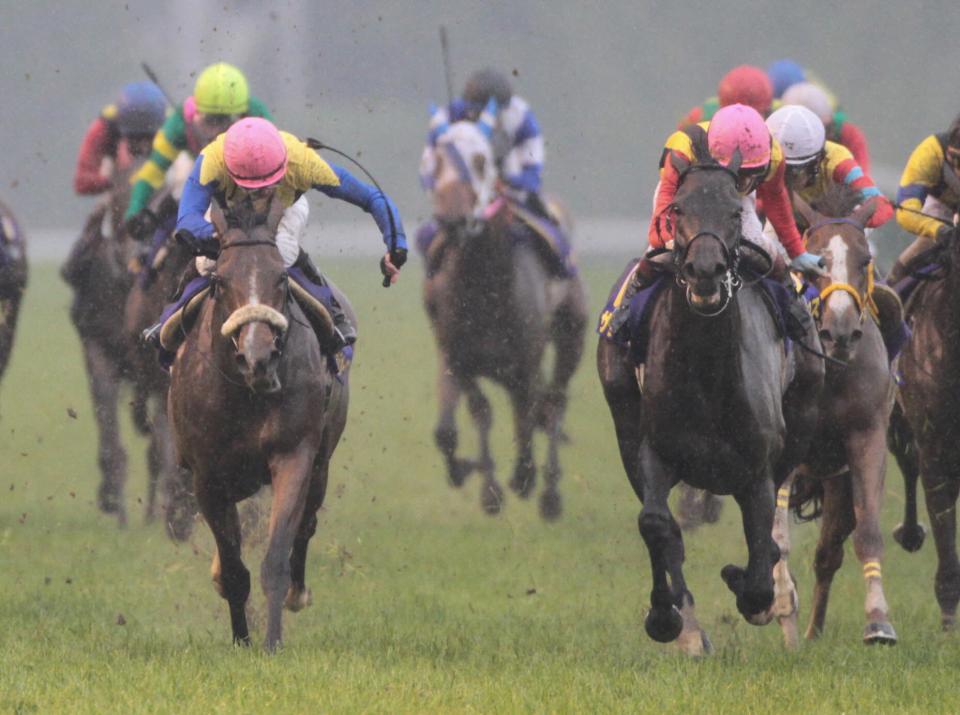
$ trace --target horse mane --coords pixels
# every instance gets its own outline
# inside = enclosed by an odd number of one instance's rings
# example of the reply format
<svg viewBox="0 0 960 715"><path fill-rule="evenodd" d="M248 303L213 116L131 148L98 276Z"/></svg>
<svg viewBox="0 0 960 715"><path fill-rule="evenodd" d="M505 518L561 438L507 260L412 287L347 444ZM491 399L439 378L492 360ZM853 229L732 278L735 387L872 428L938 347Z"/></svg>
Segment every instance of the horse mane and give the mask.
<svg viewBox="0 0 960 715"><path fill-rule="evenodd" d="M826 192L811 203L812 208L827 218L845 218L851 215L862 200L860 192L845 184L839 184L831 183Z"/></svg>
<svg viewBox="0 0 960 715"><path fill-rule="evenodd" d="M265 224L268 216L268 211L264 210L260 211L256 210L250 196L244 196L241 200L231 204L229 208L224 207L223 211L229 227L234 228L238 228L247 233L251 232L255 227Z"/></svg>

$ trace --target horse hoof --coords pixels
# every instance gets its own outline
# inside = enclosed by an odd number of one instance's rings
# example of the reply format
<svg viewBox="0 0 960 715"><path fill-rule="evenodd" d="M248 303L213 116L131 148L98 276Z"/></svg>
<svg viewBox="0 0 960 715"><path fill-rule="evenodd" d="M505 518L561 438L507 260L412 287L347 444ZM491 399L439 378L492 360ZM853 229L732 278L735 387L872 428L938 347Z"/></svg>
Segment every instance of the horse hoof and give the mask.
<svg viewBox="0 0 960 715"><path fill-rule="evenodd" d="M301 590L291 586L284 603L284 607L291 612L297 612L312 604L312 592L308 587Z"/></svg>
<svg viewBox="0 0 960 715"><path fill-rule="evenodd" d="M912 553L920 550L923 545L927 531L926 527L922 524L918 523L909 528L902 523L897 525L893 531L893 538L906 551Z"/></svg>
<svg viewBox="0 0 960 715"><path fill-rule="evenodd" d="M712 524L718 522L722 513L723 503L721 498L713 494L707 493L704 498L703 507L703 521L708 524Z"/></svg>
<svg viewBox="0 0 960 715"><path fill-rule="evenodd" d="M887 622L871 622L866 625L863 634L863 642L867 645L893 645L897 643L897 637L894 628Z"/></svg>
<svg viewBox="0 0 960 715"><path fill-rule="evenodd" d="M172 508L167 510L165 521L165 529L170 539L179 542L185 542L191 537L194 521L194 517L192 512L185 508Z"/></svg>
<svg viewBox="0 0 960 715"><path fill-rule="evenodd" d="M118 493L114 488L103 485L101 485L97 494L97 502L99 510L106 514L115 514L120 512L121 508L120 499Z"/></svg>
<svg viewBox="0 0 960 715"><path fill-rule="evenodd" d="M754 625L765 625L773 619L764 619L764 614L768 612L774 600L774 590L771 588L757 591L745 591L737 597L737 608L747 621Z"/></svg>
<svg viewBox="0 0 960 715"><path fill-rule="evenodd" d="M536 468L532 461L528 462L524 461L518 461L515 468L514 473L509 485L511 489L520 497L524 499L528 498L532 492L535 482L536 472Z"/></svg>
<svg viewBox="0 0 960 715"><path fill-rule="evenodd" d="M481 490L481 507L486 514L492 516L499 514L502 508L504 495L501 487L496 481L490 480L484 484Z"/></svg>
<svg viewBox="0 0 960 715"><path fill-rule="evenodd" d="M539 511L542 518L547 521L555 521L562 515L563 507L562 498L558 491L554 489L547 489L542 493L539 503Z"/></svg>
<svg viewBox="0 0 960 715"><path fill-rule="evenodd" d="M474 467L473 463L466 460L454 459L449 463L448 478L450 485L456 488L461 487L472 472Z"/></svg>
<svg viewBox="0 0 960 715"><path fill-rule="evenodd" d="M657 642L668 643L677 639L683 629L683 619L679 609L672 605L669 610L659 609L651 609L645 620L645 629L649 637Z"/></svg>
<svg viewBox="0 0 960 715"><path fill-rule="evenodd" d="M955 614L942 614L941 619L941 630L944 632L951 632L955 629L956 625L956 618Z"/></svg>

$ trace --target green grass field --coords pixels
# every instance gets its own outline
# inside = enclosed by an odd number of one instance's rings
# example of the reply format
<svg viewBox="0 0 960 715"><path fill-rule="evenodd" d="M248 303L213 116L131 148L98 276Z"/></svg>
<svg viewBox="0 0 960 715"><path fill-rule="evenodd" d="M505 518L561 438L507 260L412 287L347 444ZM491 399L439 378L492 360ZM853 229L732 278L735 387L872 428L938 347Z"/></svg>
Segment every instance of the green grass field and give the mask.
<svg viewBox="0 0 960 715"><path fill-rule="evenodd" d="M777 627L756 628L743 622L718 574L723 564L747 560L737 510L727 505L721 524L688 536L686 574L717 653L695 662L649 640L642 628L650 586L648 557L635 525L639 507L617 458L610 420L595 376L592 335L571 395L568 430L574 441L563 449L565 516L555 524L540 522L535 501L521 502L510 493L503 513L494 519L481 514L476 476L460 491L449 487L431 437L435 416L433 341L420 305L420 267L412 266L390 292L380 288L375 261L328 263L325 267L351 297L359 313L361 333L348 428L334 461L328 497L307 566L315 604L299 614L285 614L285 649L275 656L231 646L227 608L208 579L212 539L201 522L191 544L173 545L158 524L143 526L141 503L146 481L142 442L126 424L131 469L127 496L132 525L122 532L93 505L97 481L94 426L76 337L67 319L68 296L52 265L34 266L12 365L4 378L0 408L0 712L718 712L959 712L959 636L941 634L932 588L935 559L932 544L909 556L887 538L886 587L900 644L888 650L861 646L863 584L852 549L835 583L826 636L794 653L783 652ZM817 526L795 526L792 566L800 584L804 625L812 587L811 561ZM506 483L512 461L511 422L503 394L495 389L495 451L501 480ZM256 530L246 556L255 582L249 608L256 641L263 635L263 598L257 577L262 550ZM620 266L609 261L585 266L595 310ZM897 472L890 470L883 532L899 521L903 490ZM462 445L472 447L472 430L464 414Z"/></svg>

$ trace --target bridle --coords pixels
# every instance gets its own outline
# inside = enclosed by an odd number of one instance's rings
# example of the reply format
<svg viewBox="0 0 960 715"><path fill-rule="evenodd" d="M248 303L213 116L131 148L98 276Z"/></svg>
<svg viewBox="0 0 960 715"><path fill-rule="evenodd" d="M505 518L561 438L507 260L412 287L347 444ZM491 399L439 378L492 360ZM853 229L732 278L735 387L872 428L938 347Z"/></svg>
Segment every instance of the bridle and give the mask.
<svg viewBox="0 0 960 715"><path fill-rule="evenodd" d="M848 294L857 306L859 320L862 324L867 308L872 314L877 315L877 307L872 296L874 285L874 263L872 258L866 266L866 289L863 295L854 285L847 283L832 282L822 290L810 302L811 313L818 323L822 320L822 310L831 294L839 292ZM806 244L809 236L816 231L828 225L849 224L863 232L864 227L861 223L849 218L826 218L810 226L804 233L804 243Z"/></svg>

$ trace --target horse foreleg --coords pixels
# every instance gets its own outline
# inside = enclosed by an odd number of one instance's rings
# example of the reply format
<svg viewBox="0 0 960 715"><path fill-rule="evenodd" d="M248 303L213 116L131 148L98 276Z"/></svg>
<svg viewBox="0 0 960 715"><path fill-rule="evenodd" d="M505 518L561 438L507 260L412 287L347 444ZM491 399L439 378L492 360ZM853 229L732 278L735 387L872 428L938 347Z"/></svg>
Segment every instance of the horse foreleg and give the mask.
<svg viewBox="0 0 960 715"><path fill-rule="evenodd" d="M306 501L312 481L311 473L316 452L305 445L301 445L295 451L274 456L269 464L272 481L273 494L267 551L261 567L261 584L267 600L267 628L265 647L268 651L273 651L282 644L282 606L291 585L291 551L304 514Z"/></svg>
<svg viewBox="0 0 960 715"><path fill-rule="evenodd" d="M642 408L642 397L626 348L600 337L597 352L597 364L599 377L603 387L604 393L614 424L616 437L623 466L629 480L638 498L643 502L644 496L638 466L640 443Z"/></svg>
<svg viewBox="0 0 960 715"><path fill-rule="evenodd" d="M490 434L492 427L492 410L488 400L475 380L470 380L465 385L470 412L478 431L479 439L479 456L477 465L483 476L484 480L481 490L481 506L486 513L492 515L499 513L503 502L503 491L495 477L495 468L490 449Z"/></svg>
<svg viewBox="0 0 960 715"><path fill-rule="evenodd" d="M774 588L774 601L768 614L768 620L776 617L783 634L785 647L792 650L798 646L798 634L797 617L799 606L799 599L794 578L790 572L788 564L788 558L791 551L791 543L789 523L789 498L794 476L792 473L777 490L776 505L772 535L780 553L780 559L773 568Z"/></svg>
<svg viewBox="0 0 960 715"><path fill-rule="evenodd" d="M233 640L235 644L249 645L250 641L245 611L245 606L250 590L250 575L241 558L241 533L236 505L225 500L221 494L208 493L201 490L198 501L204 517L210 527L218 547L210 569L215 589L228 603L230 615Z"/></svg>
<svg viewBox="0 0 960 715"><path fill-rule="evenodd" d="M916 552L922 547L926 534L926 528L918 521L917 496L917 484L920 472L918 450L912 431L899 403L895 403L890 418L890 422L887 433L887 441L889 449L895 457L903 477L905 494L904 520L894 528L893 534L894 540L904 549L909 552Z"/></svg>
<svg viewBox="0 0 960 715"><path fill-rule="evenodd" d="M191 534L197 510L197 505L193 492L192 475L189 470L180 467L177 463L169 421L163 400L152 400L153 413L150 440L151 450L156 456L156 480L160 488L164 523L168 536L175 541L185 541Z"/></svg>
<svg viewBox="0 0 960 715"><path fill-rule="evenodd" d="M439 356L438 391L440 412L438 422L434 432L434 440L446 461L449 481L453 487L461 487L472 470L473 466L469 461L457 459L458 434L456 423L456 412L462 393L462 388L458 377L453 374L446 356L441 349Z"/></svg>
<svg viewBox="0 0 960 715"><path fill-rule="evenodd" d="M944 630L951 630L955 627L957 605L960 598L960 562L957 555L956 540L956 503L960 489L960 481L937 474L933 476L924 464L922 475L928 513L930 519L938 557L938 566L935 578L935 594L941 610L941 625Z"/></svg>
<svg viewBox="0 0 960 715"><path fill-rule="evenodd" d="M687 593L681 570L684 554L681 532L669 510L668 499L673 480L647 442L641 446L638 460L639 478L643 483L646 498L638 519L640 533L647 547L651 563L653 582L651 594L651 609L645 620L645 628L648 635L657 642L669 642L677 639L683 629L684 621L680 609L684 605L684 597Z"/></svg>
<svg viewBox="0 0 960 715"><path fill-rule="evenodd" d="M9 361L13 345L21 297L17 296L0 300L0 378L4 373Z"/></svg>
<svg viewBox="0 0 960 715"><path fill-rule="evenodd" d="M509 486L517 495L524 499L528 498L532 492L536 479L536 467L533 455L533 435L536 424L536 415L535 408L536 392L534 384L529 378L519 378L509 388L514 417L514 430L517 453L513 474Z"/></svg>
<svg viewBox="0 0 960 715"><path fill-rule="evenodd" d="M843 544L854 528L853 491L850 477L845 474L824 480L821 529L817 546L815 551L814 568L816 580L811 614L805 637L810 640L819 637L823 631L831 586L834 575L843 563Z"/></svg>
<svg viewBox="0 0 960 715"><path fill-rule="evenodd" d="M329 467L329 456L321 460L315 461L311 480L300 524L294 542L290 558L291 584L286 596L284 605L289 611L297 612L312 603L312 595L305 582L305 570L308 545L317 528L317 512L323 503L327 487Z"/></svg>
<svg viewBox="0 0 960 715"><path fill-rule="evenodd" d="M895 631L888 619L888 606L883 592L881 563L883 558L883 542L879 524L883 498L886 454L886 437L885 430L882 426L870 431L855 433L847 439L848 462L851 471L855 520L856 526L853 534L854 550L861 563L867 591L865 606L867 623L862 638L866 644L895 644L897 639Z"/></svg>
<svg viewBox="0 0 960 715"><path fill-rule="evenodd" d="M120 441L118 418L118 405L120 378L118 371L100 343L92 340L84 340L83 347L95 417L98 429L98 460L101 472L101 483L98 490L98 506L104 513L116 513L120 527L126 526L126 514L123 495L127 466L127 455Z"/></svg>
<svg viewBox="0 0 960 715"><path fill-rule="evenodd" d="M725 566L720 574L736 597L737 608L747 621L756 624L764 622L754 617L768 610L774 599L773 566L780 558L779 549L772 537L775 498L772 478L766 477L754 481L735 496L742 513L743 528L748 548L748 561L746 569L731 565Z"/></svg>

